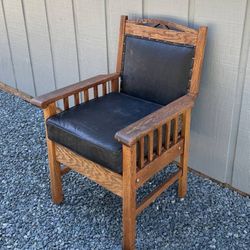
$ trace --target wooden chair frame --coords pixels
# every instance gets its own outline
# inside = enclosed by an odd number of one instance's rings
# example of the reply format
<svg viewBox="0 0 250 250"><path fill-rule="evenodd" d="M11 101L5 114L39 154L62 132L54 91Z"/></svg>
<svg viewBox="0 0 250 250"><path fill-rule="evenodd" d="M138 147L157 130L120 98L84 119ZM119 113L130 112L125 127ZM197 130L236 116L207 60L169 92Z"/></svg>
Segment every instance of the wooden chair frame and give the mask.
<svg viewBox="0 0 250 250"><path fill-rule="evenodd" d="M135 245L136 225L136 217L145 208L150 204L168 187L178 180L178 191L179 197L184 197L187 191L187 181L190 129L191 111L198 93L206 41L207 27L201 27L197 30L193 29L171 22L152 19L144 19L136 21L128 20L127 16L121 16L118 56L117 61L116 73L105 75L100 75L32 99L31 103L43 109L45 120L58 112L56 102L63 99L64 110L69 109L69 97L73 96L75 106L82 102L86 102L90 99L89 90L93 88L93 93L94 99L112 92L119 91L119 78L121 73L123 48L125 35L132 35L179 44L192 45L195 47L195 54L192 72L188 94L156 111L116 133L115 138L122 143L123 165L123 171L122 175L116 173L96 163L89 160L54 142L47 138L48 154L50 170L51 190L53 202L59 204L63 201L62 183L61 176L72 169L94 181L119 196L123 199L123 249L134 249ZM168 164L175 160L178 156L180 159L179 170L151 193L138 205L136 201L136 190ZM146 159L144 156L144 145L145 137L148 137L148 151ZM154 152L154 131L157 131L158 137L156 152ZM180 115L184 121L180 133L178 131L178 124ZM164 146L162 139L163 129L166 129L165 134ZM164 25L167 29L157 28ZM139 162L136 155L139 151ZM146 26L142 24L153 24ZM173 133L173 138L169 135ZM60 168L62 164L65 168Z"/></svg>

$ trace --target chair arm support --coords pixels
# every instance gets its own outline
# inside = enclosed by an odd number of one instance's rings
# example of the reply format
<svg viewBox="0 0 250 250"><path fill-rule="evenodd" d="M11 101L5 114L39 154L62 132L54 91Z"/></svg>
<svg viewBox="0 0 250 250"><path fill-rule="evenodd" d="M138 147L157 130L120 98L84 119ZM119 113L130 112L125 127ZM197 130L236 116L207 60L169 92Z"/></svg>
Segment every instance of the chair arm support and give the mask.
<svg viewBox="0 0 250 250"><path fill-rule="evenodd" d="M32 104L39 107L43 109L47 107L50 104L54 102L74 94L78 93L83 90L88 89L95 86L95 85L118 79L120 75L119 73L114 73L112 74L108 74L98 75L96 76L82 81L65 87L40 96L38 97L33 98L31 101Z"/></svg>
<svg viewBox="0 0 250 250"><path fill-rule="evenodd" d="M176 100L154 112L141 119L136 122L131 124L125 128L119 131L115 134L115 138L120 142L128 146L132 146L134 144L142 137L148 134L149 132L154 130L160 126L164 125L168 121L181 114L185 111L193 107L195 99L192 95L186 95Z"/></svg>

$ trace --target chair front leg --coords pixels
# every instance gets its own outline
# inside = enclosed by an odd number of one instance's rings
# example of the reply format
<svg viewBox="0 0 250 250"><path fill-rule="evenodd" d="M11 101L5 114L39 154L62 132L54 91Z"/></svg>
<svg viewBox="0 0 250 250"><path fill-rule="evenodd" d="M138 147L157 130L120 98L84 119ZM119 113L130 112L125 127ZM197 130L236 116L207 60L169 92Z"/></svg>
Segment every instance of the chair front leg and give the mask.
<svg viewBox="0 0 250 250"><path fill-rule="evenodd" d="M187 192L187 183L188 165L189 153L190 137L190 133L191 113L191 109L188 109L183 115L183 122L182 135L184 139L184 149L183 153L180 157L180 164L182 168L182 175L179 180L178 187L178 194L180 198L184 198Z"/></svg>
<svg viewBox="0 0 250 250"><path fill-rule="evenodd" d="M50 182L52 199L54 203L58 204L62 202L63 198L62 186L61 173L60 164L56 159L55 143L49 139L48 140L47 133L46 122L47 118L48 118L53 115L56 114L56 107L55 103L53 103L48 106L44 111L45 125L46 131L46 135L48 151L48 156L50 172Z"/></svg>
<svg viewBox="0 0 250 250"><path fill-rule="evenodd" d="M135 249L136 227L136 145L133 145L130 147L123 145L123 250L131 250Z"/></svg>

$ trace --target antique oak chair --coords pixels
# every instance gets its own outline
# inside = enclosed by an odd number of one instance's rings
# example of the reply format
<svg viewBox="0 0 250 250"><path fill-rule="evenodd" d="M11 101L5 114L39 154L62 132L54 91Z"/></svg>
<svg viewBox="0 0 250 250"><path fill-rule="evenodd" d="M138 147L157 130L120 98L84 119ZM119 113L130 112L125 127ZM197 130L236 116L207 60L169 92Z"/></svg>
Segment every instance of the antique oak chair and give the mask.
<svg viewBox="0 0 250 250"><path fill-rule="evenodd" d="M71 169L85 176L109 190L123 199L123 249L135 249L136 217L168 187L178 180L178 191L179 197L184 197L187 191L187 180L191 111L198 93L206 39L207 27L201 27L197 30L171 22L151 19L145 19L134 21L128 20L126 16L122 16L120 26L119 45L116 72L112 74L99 75L52 92L32 99L33 104L43 109L46 127L52 198L55 203L61 203L63 199L61 176ZM136 191L153 176L180 156L178 171L172 175L163 183L154 190L138 204L136 200ZM63 101L64 110L58 110L57 105L59 100ZM70 96L74 101L74 106L70 107Z"/></svg>

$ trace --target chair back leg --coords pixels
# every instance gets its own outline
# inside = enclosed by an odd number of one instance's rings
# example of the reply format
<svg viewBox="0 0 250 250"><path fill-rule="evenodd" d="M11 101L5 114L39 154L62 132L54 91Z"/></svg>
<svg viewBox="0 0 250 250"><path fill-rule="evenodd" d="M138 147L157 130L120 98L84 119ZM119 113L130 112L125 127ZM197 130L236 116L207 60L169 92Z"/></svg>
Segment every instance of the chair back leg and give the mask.
<svg viewBox="0 0 250 250"><path fill-rule="evenodd" d="M136 145L129 147L123 145L123 250L131 250L135 249L136 226Z"/></svg>
<svg viewBox="0 0 250 250"><path fill-rule="evenodd" d="M184 147L183 154L181 154L180 159L180 165L182 168L182 175L179 180L178 187L178 195L180 198L184 198L187 192L187 183L188 165L189 153L190 135L190 131L191 113L191 109L188 109L183 115L183 121L182 136L184 139Z"/></svg>

